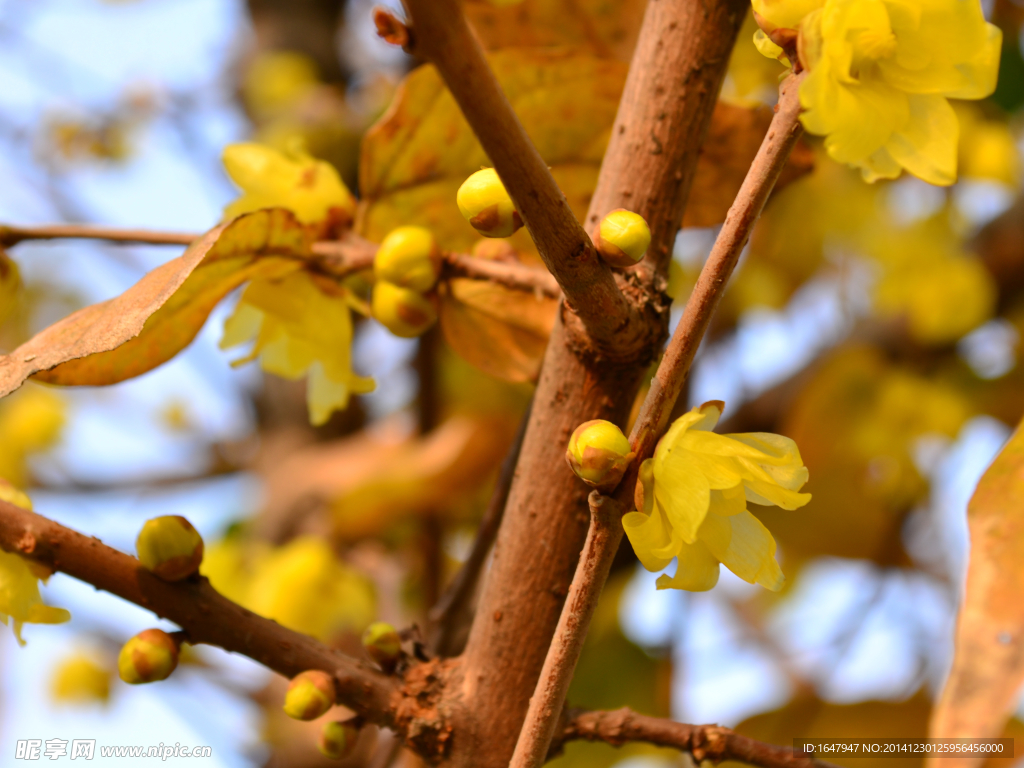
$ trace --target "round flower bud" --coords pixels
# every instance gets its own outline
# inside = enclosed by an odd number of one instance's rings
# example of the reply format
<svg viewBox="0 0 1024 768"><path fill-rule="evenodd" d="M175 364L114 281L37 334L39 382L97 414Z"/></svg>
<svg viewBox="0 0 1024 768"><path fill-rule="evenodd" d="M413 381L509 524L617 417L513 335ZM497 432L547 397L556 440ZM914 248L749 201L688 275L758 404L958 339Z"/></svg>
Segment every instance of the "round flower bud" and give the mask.
<svg viewBox="0 0 1024 768"><path fill-rule="evenodd" d="M574 473L590 486L598 488L611 487L618 483L635 454L631 450L629 442L619 428L610 422L602 420L591 420L583 423L574 431L569 441L566 458Z"/></svg>
<svg viewBox="0 0 1024 768"><path fill-rule="evenodd" d="M286 693L283 709L288 716L300 720L314 720L326 712L335 704L335 685L333 677L328 673L318 670L308 670L297 675L290 683Z"/></svg>
<svg viewBox="0 0 1024 768"><path fill-rule="evenodd" d="M320 752L327 758L338 760L343 759L351 755L355 748L359 733L359 729L350 721L333 721L325 724L321 730L317 745Z"/></svg>
<svg viewBox="0 0 1024 768"><path fill-rule="evenodd" d="M372 297L372 311L374 318L396 335L405 338L411 338L421 335L437 321L437 312L433 303L426 296L413 290L401 287L385 281L378 281L374 287Z"/></svg>
<svg viewBox="0 0 1024 768"><path fill-rule="evenodd" d="M416 226L401 226L391 231L384 239L375 255L374 270L377 280L386 281L399 286L421 292L430 290L436 283L441 271L441 254L431 230Z"/></svg>
<svg viewBox="0 0 1024 768"><path fill-rule="evenodd" d="M202 538L186 518L179 516L171 515L150 519L143 526L135 543L139 559L145 568L166 581L178 581L196 573L203 558L204 546Z"/></svg>
<svg viewBox="0 0 1024 768"><path fill-rule="evenodd" d="M511 235L523 225L522 220L496 171L492 167L478 171L470 176L459 189L457 195L457 204L462 214L476 230L486 237L504 238Z"/></svg>
<svg viewBox="0 0 1024 768"><path fill-rule="evenodd" d="M121 649L118 659L118 670L120 678L128 684L140 684L164 680L172 673L178 664L179 652L178 644L172 636L160 629L147 629L131 638Z"/></svg>
<svg viewBox="0 0 1024 768"><path fill-rule="evenodd" d="M393 669L402 654L401 641L398 633L392 625L384 622L375 622L367 628L362 637L362 643L368 654L384 669Z"/></svg>
<svg viewBox="0 0 1024 768"><path fill-rule="evenodd" d="M624 209L616 209L607 214L601 222L595 242L595 246L605 262L611 266L623 268L631 266L641 260L648 249L651 239L651 234L648 224L640 215Z"/></svg>

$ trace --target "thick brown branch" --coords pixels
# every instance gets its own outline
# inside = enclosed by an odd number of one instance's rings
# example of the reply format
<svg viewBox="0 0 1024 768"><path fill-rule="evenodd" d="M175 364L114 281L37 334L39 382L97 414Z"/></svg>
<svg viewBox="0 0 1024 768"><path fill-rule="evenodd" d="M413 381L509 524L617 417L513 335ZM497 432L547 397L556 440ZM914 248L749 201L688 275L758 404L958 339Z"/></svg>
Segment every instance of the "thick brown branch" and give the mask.
<svg viewBox="0 0 1024 768"><path fill-rule="evenodd" d="M616 746L638 741L677 749L691 754L697 763L708 760L716 764L724 760L738 761L763 768L837 768L832 764L824 761L795 756L792 748L763 743L716 725L689 725L639 714L626 707L615 711L587 711L574 713L561 734L560 743L573 740L601 741Z"/></svg>
<svg viewBox="0 0 1024 768"><path fill-rule="evenodd" d="M57 239L85 239L124 243L167 245L189 245L202 235L196 234L78 225L48 225L36 227L20 227L0 225L0 246L8 247L26 241ZM560 298L561 294L557 281L546 271L515 263L494 261L456 253L445 253L445 276L491 281L515 290L529 291L553 298ZM340 240L315 242L312 248L321 269L334 277L340 278L372 268L378 245L350 233Z"/></svg>
<svg viewBox="0 0 1024 768"><path fill-rule="evenodd" d="M289 678L307 669L320 669L335 675L339 701L374 723L391 726L400 682L328 647L313 638L288 629L243 608L217 593L203 576L177 583L164 582L144 569L135 558L107 546L94 537L88 537L34 513L0 500L0 548L29 558L141 606L179 625L193 644L208 644L245 655Z"/></svg>
<svg viewBox="0 0 1024 768"><path fill-rule="evenodd" d="M544 261L564 293L566 300L596 343L610 342L637 313L620 291L609 267L599 258L586 232L576 219L547 166L529 138L489 66L479 43L468 26L459 0L405 0L411 15L415 53L434 63L512 197Z"/></svg>
<svg viewBox="0 0 1024 768"><path fill-rule="evenodd" d="M592 516L586 545L580 560L520 735L510 768L538 768L545 758L592 616L622 537L621 513L631 505L638 464L651 455L685 381L691 363L741 251L800 133L799 76L788 79L780 90L779 109L740 190L688 302L684 315L658 368L630 440L638 457L619 489L618 515L612 525L596 511L611 507L600 503L601 496L590 495Z"/></svg>

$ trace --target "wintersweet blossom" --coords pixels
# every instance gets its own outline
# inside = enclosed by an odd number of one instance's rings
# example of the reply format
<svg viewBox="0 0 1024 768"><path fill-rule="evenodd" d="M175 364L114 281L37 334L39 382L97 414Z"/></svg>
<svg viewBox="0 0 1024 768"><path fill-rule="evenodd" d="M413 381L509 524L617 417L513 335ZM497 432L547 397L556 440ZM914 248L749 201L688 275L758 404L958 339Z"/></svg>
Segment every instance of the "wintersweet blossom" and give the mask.
<svg viewBox="0 0 1024 768"><path fill-rule="evenodd" d="M949 185L957 179L958 119L947 99L981 99L991 94L995 88L1001 49L1001 30L985 21L979 0L752 0L762 31L755 34L755 45L766 55L777 57L784 53L774 42L783 42L795 33L801 63L809 72L800 89L803 125L809 132L825 136L825 147L832 158L860 169L866 181L897 177L903 169L932 184Z"/></svg>
<svg viewBox="0 0 1024 768"><path fill-rule="evenodd" d="M0 620L5 626L11 620L14 633L20 646L26 644L20 635L23 623L57 624L70 620L70 613L64 609L46 605L42 601L39 590L40 577L48 575L37 565L16 554L0 551ZM0 499L31 510L31 503L26 495L0 478Z"/></svg>
<svg viewBox="0 0 1024 768"><path fill-rule="evenodd" d="M642 463L636 501L639 509L623 516L623 527L641 563L650 571L661 571L675 558L679 559L676 576L661 575L656 582L659 589L674 588L702 592L716 585L722 563L745 581L778 591L785 579L775 558L776 544L768 529L747 509L747 501L792 510L807 504L811 495L797 492L809 478L796 445L791 439L768 433L718 435L712 432L725 405L717 400L698 407L676 420L658 444L653 457Z"/></svg>
<svg viewBox="0 0 1024 768"><path fill-rule="evenodd" d="M333 411L346 408L351 394L368 393L374 389L374 380L354 374L351 366L352 324L347 289L332 285L339 295L329 296L314 283L315 277L301 270L278 280L261 278L254 279L245 289L233 314L226 320L220 347L225 349L256 339L251 354L234 364L239 364L257 358L265 371L293 380L307 376L307 402L311 424L318 425L325 423Z"/></svg>

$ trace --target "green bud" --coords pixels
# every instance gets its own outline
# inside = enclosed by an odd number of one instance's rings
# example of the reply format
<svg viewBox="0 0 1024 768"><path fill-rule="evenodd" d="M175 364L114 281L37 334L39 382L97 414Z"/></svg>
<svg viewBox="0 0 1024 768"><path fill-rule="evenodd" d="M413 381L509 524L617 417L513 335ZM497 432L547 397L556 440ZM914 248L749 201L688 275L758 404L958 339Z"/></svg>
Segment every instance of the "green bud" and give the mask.
<svg viewBox="0 0 1024 768"><path fill-rule="evenodd" d="M624 209L616 209L607 214L601 222L595 244L604 261L611 266L623 268L634 265L642 259L650 244L651 234L648 224L640 215Z"/></svg>
<svg viewBox="0 0 1024 768"><path fill-rule="evenodd" d="M441 254L431 230L416 226L402 226L391 231L384 239L375 255L374 270L376 278L406 288L421 292L430 290L436 283L441 271Z"/></svg>
<svg viewBox="0 0 1024 768"><path fill-rule="evenodd" d="M377 622L370 625L363 634L362 643L368 654L383 668L387 670L393 669L402 654L401 640L397 631L392 625L384 622Z"/></svg>
<svg viewBox="0 0 1024 768"><path fill-rule="evenodd" d="M590 486L599 488L612 487L619 482L630 462L635 456L627 439L619 428L610 422L602 420L592 420L579 425L570 438L566 454L566 458L574 473Z"/></svg>
<svg viewBox="0 0 1024 768"><path fill-rule="evenodd" d="M297 675L290 683L286 693L283 709L288 716L300 720L313 720L327 712L335 704L335 685L333 677L329 674L320 670L308 670Z"/></svg>
<svg viewBox="0 0 1024 768"><path fill-rule="evenodd" d="M476 230L486 237L504 238L510 236L524 224L496 171L492 167L478 171L470 176L460 187L457 194L457 204L462 214Z"/></svg>
<svg viewBox="0 0 1024 768"><path fill-rule="evenodd" d="M321 730L318 742L318 749L326 758L338 760L343 759L351 755L355 748L360 731L352 721L333 721L325 724Z"/></svg>
<svg viewBox="0 0 1024 768"><path fill-rule="evenodd" d="M125 643L120 652L118 659L118 670L120 678L128 684L140 684L164 680L172 673L178 664L179 646L173 637L159 629L149 629L141 632Z"/></svg>
<svg viewBox="0 0 1024 768"><path fill-rule="evenodd" d="M139 559L145 568L166 581L178 581L196 573L203 558L204 546L202 538L186 518L179 516L171 515L150 519L143 526L135 543Z"/></svg>
<svg viewBox="0 0 1024 768"><path fill-rule="evenodd" d="M412 338L420 335L430 328L437 320L437 312L432 301L421 293L383 281L378 281L374 287L372 297L372 311L374 318L396 335L405 338Z"/></svg>

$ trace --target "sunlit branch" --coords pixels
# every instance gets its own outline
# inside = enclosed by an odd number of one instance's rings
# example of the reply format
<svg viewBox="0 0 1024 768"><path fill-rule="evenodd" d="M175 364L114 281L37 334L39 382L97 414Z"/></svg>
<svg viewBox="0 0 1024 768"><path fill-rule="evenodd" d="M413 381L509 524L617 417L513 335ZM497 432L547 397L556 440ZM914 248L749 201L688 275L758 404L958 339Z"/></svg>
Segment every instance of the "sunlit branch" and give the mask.
<svg viewBox="0 0 1024 768"><path fill-rule="evenodd" d="M778 108L763 142L751 166L688 301L683 316L660 363L631 435L631 444L637 455L616 496L622 511L631 507L639 463L650 457L686 379L692 360L752 229L800 133L798 90L802 77L795 74L782 83ZM591 495L591 521L586 547L577 569L526 717L510 768L537 768L545 760L592 616L623 534L618 520L610 526L596 511L610 507L597 493Z"/></svg>
<svg viewBox="0 0 1024 768"><path fill-rule="evenodd" d="M202 235L196 233L164 232L140 229L126 229L85 225L47 225L35 227L24 227L0 225L0 246L9 247L22 242L61 239L82 239L131 244L174 245L189 245ZM445 253L444 276L490 281L512 289L533 292L552 298L558 298L562 295L557 282L547 271L515 263L494 261L457 253ZM337 241L320 241L313 244L312 251L318 258L318 266L330 275L340 278L372 268L377 245L350 233Z"/></svg>
<svg viewBox="0 0 1024 768"><path fill-rule="evenodd" d="M250 612L216 592L203 576L176 583L164 582L143 568L136 559L37 514L0 500L0 549L16 553L132 602L180 625L191 644L209 644L244 655L289 678L307 669L320 669L335 675L339 701L372 722L391 726L400 682L313 639Z"/></svg>
<svg viewBox="0 0 1024 768"><path fill-rule="evenodd" d="M691 754L697 764L709 759L714 765L724 760L736 761L763 768L836 768L833 764L819 760L796 756L792 748L764 743L736 733L729 729L714 725L690 725L638 714L627 707L612 711L588 711L572 713L560 736L558 746L565 742L575 740L601 741L616 746L631 742L644 742L659 746L674 748Z"/></svg>
<svg viewBox="0 0 1024 768"><path fill-rule="evenodd" d="M567 302L596 342L611 341L636 314L636 310L620 291L609 267L599 258L587 233L577 220L543 159L530 139L489 66L478 41L468 25L459 0L405 0L411 16L411 28L404 33L408 49L435 65L511 196L544 261L564 293ZM400 23L392 19L384 26L392 38Z"/></svg>

